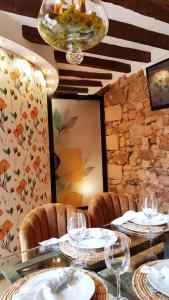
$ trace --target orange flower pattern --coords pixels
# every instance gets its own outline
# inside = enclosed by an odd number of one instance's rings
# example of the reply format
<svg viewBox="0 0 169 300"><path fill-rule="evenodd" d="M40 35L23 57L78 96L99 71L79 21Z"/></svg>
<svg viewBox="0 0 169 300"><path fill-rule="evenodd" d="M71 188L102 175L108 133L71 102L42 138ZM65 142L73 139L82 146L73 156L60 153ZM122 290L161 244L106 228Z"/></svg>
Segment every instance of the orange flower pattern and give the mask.
<svg viewBox="0 0 169 300"><path fill-rule="evenodd" d="M24 148L23 143L25 139L24 135L23 134L24 128L22 124L19 124L19 126L18 124L16 128L13 132L14 136L16 137L19 145L23 148Z"/></svg>
<svg viewBox="0 0 169 300"><path fill-rule="evenodd" d="M7 105L4 99L0 98L0 128L4 131L5 131L4 126L4 122L7 121L8 117L4 114L3 110L6 110L4 109L8 106Z"/></svg>
<svg viewBox="0 0 169 300"><path fill-rule="evenodd" d="M40 79L34 74L36 67L28 63L29 72L25 71L23 63L19 64L22 58L10 52L0 48L0 53L5 59L1 61L0 76L0 91L0 177L0 203L0 257L6 256L8 253L12 253L19 249L18 229L19 225L26 213L36 206L50 201L50 196L47 191L50 178L49 171L50 166L47 139L48 141L47 111L45 91Z"/></svg>
<svg viewBox="0 0 169 300"><path fill-rule="evenodd" d="M8 176L7 172L5 172L9 169L10 165L9 162L5 159L4 159L0 161L0 188L2 188L7 192L8 192L7 185L7 183L11 180L11 176Z"/></svg>

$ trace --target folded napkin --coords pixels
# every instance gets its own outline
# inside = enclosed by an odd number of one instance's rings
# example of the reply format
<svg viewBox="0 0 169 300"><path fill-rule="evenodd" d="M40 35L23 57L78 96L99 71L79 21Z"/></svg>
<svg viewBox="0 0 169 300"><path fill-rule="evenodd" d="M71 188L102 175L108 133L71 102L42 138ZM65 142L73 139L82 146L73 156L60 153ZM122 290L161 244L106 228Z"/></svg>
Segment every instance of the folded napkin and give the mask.
<svg viewBox="0 0 169 300"><path fill-rule="evenodd" d="M116 219L111 222L112 224L117 225L121 225L126 222L136 217L137 216L137 212L130 210L128 211L127 212L123 214L123 216Z"/></svg>
<svg viewBox="0 0 169 300"><path fill-rule="evenodd" d="M56 300L57 298L57 293L59 288L67 282L71 281L72 278L75 272L75 268L71 267L67 267L69 268L59 269L61 270L56 270L56 274L55 277L49 280L39 281L39 283L34 286L22 286L18 294L13 295L12 300Z"/></svg>
<svg viewBox="0 0 169 300"><path fill-rule="evenodd" d="M101 238L104 238L105 236L105 230L103 230L100 228L88 228L90 229L86 229L86 231L84 239L99 238L97 239ZM107 235L107 232L106 233Z"/></svg>
<svg viewBox="0 0 169 300"><path fill-rule="evenodd" d="M146 274L152 273L156 276L157 276L162 279L166 279L169 280L169 267L163 267L159 270L158 271L155 267L151 266L147 266L146 265L142 266L142 267L140 271L143 273L147 273Z"/></svg>
<svg viewBox="0 0 169 300"><path fill-rule="evenodd" d="M63 242L67 239L66 235L63 236L58 239L59 238L51 238L47 240L40 242L39 243L40 245L45 247L60 244L58 243Z"/></svg>

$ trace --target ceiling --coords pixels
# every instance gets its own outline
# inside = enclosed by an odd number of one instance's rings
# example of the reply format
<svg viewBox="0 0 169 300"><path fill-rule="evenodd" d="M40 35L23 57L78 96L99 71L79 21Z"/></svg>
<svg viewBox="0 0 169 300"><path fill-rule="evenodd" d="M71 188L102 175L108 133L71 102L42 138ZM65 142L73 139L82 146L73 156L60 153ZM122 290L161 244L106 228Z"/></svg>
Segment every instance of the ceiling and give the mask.
<svg viewBox="0 0 169 300"><path fill-rule="evenodd" d="M169 0L109 0L102 2L105 8L109 19L109 27L108 34L100 44L89 50L85 54L84 60L80 66L73 66L66 63L65 57L64 53L53 50L56 62L56 66L59 70L60 80L57 91L62 93L89 94L103 94L109 84L115 81L120 77L135 72L140 69L144 69L148 66L169 57ZM22 25L22 31L23 37L31 43L43 44L46 47L37 30L37 17L42 0L0 0L0 10L9 15Z"/></svg>

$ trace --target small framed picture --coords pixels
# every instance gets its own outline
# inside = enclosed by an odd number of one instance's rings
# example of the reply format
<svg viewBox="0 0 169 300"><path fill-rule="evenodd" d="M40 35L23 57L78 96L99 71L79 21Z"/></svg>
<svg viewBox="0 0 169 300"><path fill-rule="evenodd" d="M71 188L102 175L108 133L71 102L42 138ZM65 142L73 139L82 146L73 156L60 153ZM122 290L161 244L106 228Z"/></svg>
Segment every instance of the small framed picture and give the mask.
<svg viewBox="0 0 169 300"><path fill-rule="evenodd" d="M154 110L161 109L169 107L169 58L165 60L160 62L152 66L146 68L149 92L150 93L151 109Z"/></svg>

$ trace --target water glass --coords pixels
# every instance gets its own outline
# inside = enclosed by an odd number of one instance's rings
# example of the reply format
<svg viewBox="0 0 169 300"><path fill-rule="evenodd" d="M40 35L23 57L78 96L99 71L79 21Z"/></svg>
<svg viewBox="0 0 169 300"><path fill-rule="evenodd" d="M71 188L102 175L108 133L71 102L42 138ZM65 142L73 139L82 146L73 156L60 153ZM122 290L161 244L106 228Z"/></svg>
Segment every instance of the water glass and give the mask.
<svg viewBox="0 0 169 300"><path fill-rule="evenodd" d="M77 250L77 254L78 256L79 246L79 242L84 238L86 230L86 220L84 214L80 213L74 213L70 215L69 215L68 219L67 228L68 234L71 240L76 244ZM73 266L81 268L85 266L87 264L79 258L75 260L72 263Z"/></svg>
<svg viewBox="0 0 169 300"><path fill-rule="evenodd" d="M124 273L128 270L130 263L130 254L128 242L127 238L123 236L119 233L117 233L117 238L116 242L113 238L108 239L105 244L104 253L105 260L107 267L112 274L116 275L117 283L117 296L112 299L116 300L125 300L127 299L121 296L120 285L120 275Z"/></svg>
<svg viewBox="0 0 169 300"><path fill-rule="evenodd" d="M151 230L150 224L151 226L151 221L152 217L156 215L157 213L157 201L155 197L151 196L147 196L145 197L144 197L142 205L142 210L144 214L147 218L149 218L148 230Z"/></svg>

